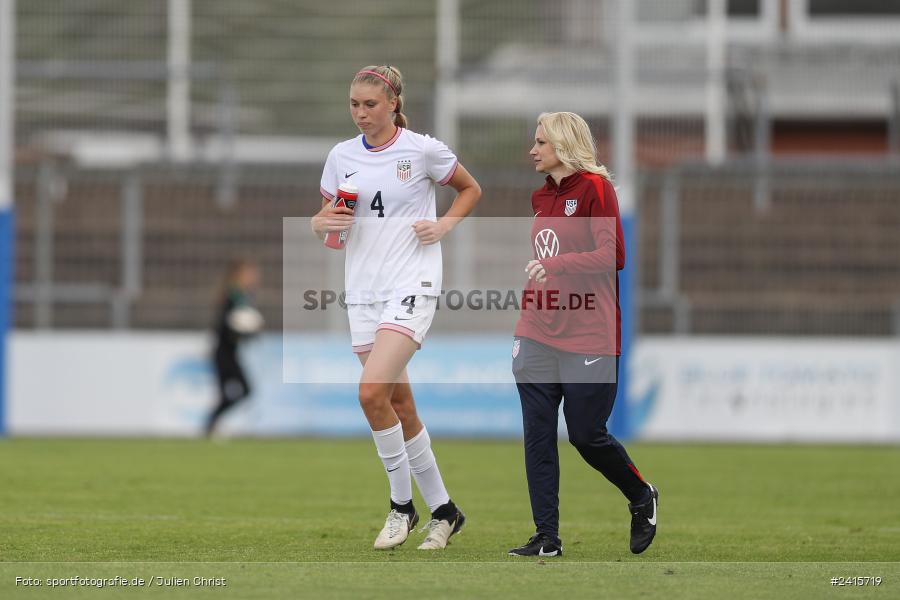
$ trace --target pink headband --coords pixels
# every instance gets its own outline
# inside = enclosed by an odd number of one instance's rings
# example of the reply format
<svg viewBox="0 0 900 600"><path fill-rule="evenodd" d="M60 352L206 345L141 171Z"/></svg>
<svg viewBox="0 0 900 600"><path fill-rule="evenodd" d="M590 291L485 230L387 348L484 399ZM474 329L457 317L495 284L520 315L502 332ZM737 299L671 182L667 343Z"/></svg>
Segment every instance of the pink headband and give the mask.
<svg viewBox="0 0 900 600"><path fill-rule="evenodd" d="M395 96L399 96L399 93L390 80L383 75L374 71L368 70L362 70L357 73L355 77L359 77L361 75L372 75L379 78L384 81L393 92Z"/></svg>

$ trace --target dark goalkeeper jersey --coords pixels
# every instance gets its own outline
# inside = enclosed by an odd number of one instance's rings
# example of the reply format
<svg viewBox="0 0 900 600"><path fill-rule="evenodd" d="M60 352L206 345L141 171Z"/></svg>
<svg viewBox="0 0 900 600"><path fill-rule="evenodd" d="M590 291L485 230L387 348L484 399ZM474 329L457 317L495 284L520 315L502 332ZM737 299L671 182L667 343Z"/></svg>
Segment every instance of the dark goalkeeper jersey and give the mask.
<svg viewBox="0 0 900 600"><path fill-rule="evenodd" d="M625 246L615 189L606 178L592 173L578 172L563 179L558 187L549 175L545 185L532 194L532 205L535 215L531 231L533 258L539 260L547 272L547 280L541 285L529 280L523 293L520 317L515 329L515 336L528 338L564 351L589 355L621 355L621 315L618 299L618 273L625 265Z"/></svg>
<svg viewBox="0 0 900 600"><path fill-rule="evenodd" d="M216 320L214 325L216 333L214 354L218 357L236 357L237 349L242 337L240 333L231 327L229 323L229 317L232 311L243 306L251 305L250 295L238 288L232 287L227 290L216 315Z"/></svg>

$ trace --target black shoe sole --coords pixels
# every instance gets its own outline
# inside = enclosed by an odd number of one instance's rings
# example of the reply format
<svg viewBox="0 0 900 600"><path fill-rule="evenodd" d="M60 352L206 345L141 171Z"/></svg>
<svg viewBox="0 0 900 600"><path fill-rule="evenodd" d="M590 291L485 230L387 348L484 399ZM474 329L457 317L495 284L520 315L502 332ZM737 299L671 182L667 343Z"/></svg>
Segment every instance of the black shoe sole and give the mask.
<svg viewBox="0 0 900 600"><path fill-rule="evenodd" d="M563 553L562 549L559 549L555 555L542 555L537 553L531 554L523 554L517 553L512 550L508 552L507 556L512 556L526 558L532 558L530 557L539 558L555 558L562 557Z"/></svg>

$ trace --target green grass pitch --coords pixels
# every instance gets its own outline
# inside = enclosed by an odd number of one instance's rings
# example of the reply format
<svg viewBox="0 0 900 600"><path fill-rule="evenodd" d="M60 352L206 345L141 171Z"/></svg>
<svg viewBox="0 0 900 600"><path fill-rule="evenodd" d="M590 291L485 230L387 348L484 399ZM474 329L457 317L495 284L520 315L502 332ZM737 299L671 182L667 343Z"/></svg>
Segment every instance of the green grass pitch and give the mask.
<svg viewBox="0 0 900 600"><path fill-rule="evenodd" d="M630 444L629 451L642 472L660 488L659 529L655 543L640 557L628 552L628 511L620 493L583 463L572 448L562 444L561 530L566 554L560 559L519 559L506 556L507 549L524 541L532 532L520 441L435 441L435 451L452 496L468 514L467 526L443 553L416 551L421 532L395 552L377 552L370 547L387 511L387 482L370 440L234 440L230 441L9 439L0 441L0 598L565 598L797 598L900 597L900 447L677 445ZM48 586L48 578L114 578L144 578L146 587ZM882 585L848 590L830 584L831 577L882 577ZM225 578L226 587L194 585L194 577ZM158 585L156 577L187 579L187 586ZM16 577L40 579L42 586L17 584Z"/></svg>

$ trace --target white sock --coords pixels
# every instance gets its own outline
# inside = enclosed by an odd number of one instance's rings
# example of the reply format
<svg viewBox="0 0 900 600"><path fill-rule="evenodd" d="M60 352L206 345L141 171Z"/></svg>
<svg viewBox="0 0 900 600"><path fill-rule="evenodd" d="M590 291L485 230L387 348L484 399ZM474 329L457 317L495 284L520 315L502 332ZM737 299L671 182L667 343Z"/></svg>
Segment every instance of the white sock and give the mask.
<svg viewBox="0 0 900 600"><path fill-rule="evenodd" d="M398 504L406 504L412 500L412 485L410 475L409 462L404 442L401 424L399 423L389 429L372 432L378 454L384 465L389 480L391 500Z"/></svg>
<svg viewBox="0 0 900 600"><path fill-rule="evenodd" d="M450 498L443 481L431 447L431 440L424 426L420 433L405 443L410 470L423 497L432 512L440 506L449 502Z"/></svg>

